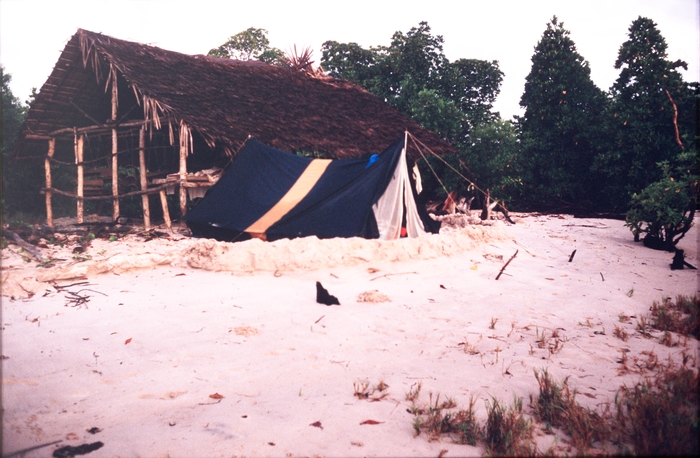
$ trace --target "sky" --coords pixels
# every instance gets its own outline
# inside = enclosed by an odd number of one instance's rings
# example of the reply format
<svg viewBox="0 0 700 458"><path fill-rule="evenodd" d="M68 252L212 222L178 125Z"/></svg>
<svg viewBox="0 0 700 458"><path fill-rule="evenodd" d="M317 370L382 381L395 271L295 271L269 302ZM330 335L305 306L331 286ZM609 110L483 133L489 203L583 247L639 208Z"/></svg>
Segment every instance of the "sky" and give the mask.
<svg viewBox="0 0 700 458"><path fill-rule="evenodd" d="M444 37L444 53L451 62L461 58L497 61L505 76L494 108L505 120L523 113L519 105L535 48L552 17L556 15L570 33L579 53L590 65L592 81L600 88L607 91L619 75L614 65L620 46L627 40L630 24L640 16L653 19L668 45L668 59L687 61L689 71L681 71L686 82L700 81L700 0L429 0L415 1L353 0L346 2L307 0L245 0L0 0L0 63L12 77L10 87L14 95L24 102L34 88L40 88L49 76L65 44L79 28L188 54L204 54L223 43L231 36L252 27L267 29L271 46L286 51L311 47L316 64L320 62L322 42L332 40L343 43L354 42L364 47L389 45L393 34L398 31L406 33L422 21L428 22L433 34Z"/></svg>

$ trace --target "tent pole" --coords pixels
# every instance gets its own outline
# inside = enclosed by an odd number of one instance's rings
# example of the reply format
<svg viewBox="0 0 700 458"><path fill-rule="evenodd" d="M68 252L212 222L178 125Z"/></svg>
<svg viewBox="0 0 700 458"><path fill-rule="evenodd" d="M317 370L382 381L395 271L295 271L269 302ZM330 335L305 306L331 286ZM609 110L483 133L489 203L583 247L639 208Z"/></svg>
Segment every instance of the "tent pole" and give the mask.
<svg viewBox="0 0 700 458"><path fill-rule="evenodd" d="M46 205L47 225L53 228L52 196L51 190L52 186L52 181L50 161L53 156L55 152L55 145L56 143L55 136L48 141L48 149L47 156L45 160L45 174L46 186L47 190L45 195Z"/></svg>

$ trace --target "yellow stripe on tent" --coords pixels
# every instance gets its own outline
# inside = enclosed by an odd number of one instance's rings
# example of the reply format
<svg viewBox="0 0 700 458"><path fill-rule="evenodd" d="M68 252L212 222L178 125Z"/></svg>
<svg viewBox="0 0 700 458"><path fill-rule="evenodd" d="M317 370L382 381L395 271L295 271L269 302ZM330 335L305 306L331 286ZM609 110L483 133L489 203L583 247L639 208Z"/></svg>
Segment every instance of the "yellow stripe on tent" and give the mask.
<svg viewBox="0 0 700 458"><path fill-rule="evenodd" d="M323 174L330 163L332 159L313 159L294 184L288 191L270 210L254 223L245 230L245 232L257 234L262 234L266 232L268 228L278 221L283 217L292 209L307 195Z"/></svg>

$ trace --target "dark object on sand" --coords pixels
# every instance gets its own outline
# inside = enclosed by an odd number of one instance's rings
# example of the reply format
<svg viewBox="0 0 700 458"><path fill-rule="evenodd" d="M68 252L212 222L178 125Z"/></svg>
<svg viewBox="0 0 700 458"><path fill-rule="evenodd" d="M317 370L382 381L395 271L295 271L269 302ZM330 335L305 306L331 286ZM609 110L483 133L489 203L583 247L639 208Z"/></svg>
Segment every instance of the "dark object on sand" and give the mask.
<svg viewBox="0 0 700 458"><path fill-rule="evenodd" d="M334 296L330 295L326 289L322 286L320 282L316 282L317 296L317 302L323 304L330 306L331 305L340 305L338 299Z"/></svg>
<svg viewBox="0 0 700 458"><path fill-rule="evenodd" d="M671 266L671 270L681 270L685 267L696 270L694 266L685 261L684 256L684 250L676 249Z"/></svg>
<svg viewBox="0 0 700 458"><path fill-rule="evenodd" d="M104 444L101 442L97 442L89 444L83 444L79 446L75 447L71 446L65 446L54 450L52 457L56 458L71 458L77 455L84 455L103 447Z"/></svg>

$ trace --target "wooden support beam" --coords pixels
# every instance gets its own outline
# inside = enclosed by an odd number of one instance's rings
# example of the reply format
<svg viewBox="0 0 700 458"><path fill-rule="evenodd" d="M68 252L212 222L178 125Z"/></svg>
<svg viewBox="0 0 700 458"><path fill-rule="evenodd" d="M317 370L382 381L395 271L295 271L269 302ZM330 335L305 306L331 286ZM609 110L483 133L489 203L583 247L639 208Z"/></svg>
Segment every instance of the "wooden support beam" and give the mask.
<svg viewBox="0 0 700 458"><path fill-rule="evenodd" d="M79 127L77 129L78 133L105 133L110 132L113 126L101 125L91 125L93 126ZM121 128L136 127L143 126L149 124L149 121L140 121L130 121L122 123L119 123L117 127ZM74 128L70 127L71 128L62 128L48 133L48 137L54 137L62 135L71 134L74 132ZM33 134L29 134L25 138L36 139L45 139L47 136Z"/></svg>
<svg viewBox="0 0 700 458"><path fill-rule="evenodd" d="M186 212L187 196L187 191L184 185L186 181L187 170L186 157L187 159L189 130L183 120L180 122L179 143L179 157L180 155L179 174L180 184L179 188L180 216L184 216Z"/></svg>
<svg viewBox="0 0 700 458"><path fill-rule="evenodd" d="M147 188L147 173L145 155L145 128L141 127L139 134L139 156L140 178L141 189L145 191ZM144 223L144 229L150 229L150 215L149 196L145 193L142 197L142 203Z"/></svg>
<svg viewBox="0 0 700 458"><path fill-rule="evenodd" d="M74 138L75 159L77 166L77 199L76 203L77 207L77 220L78 224L82 224L84 221L84 202L83 198L84 194L84 168L83 164L84 142L84 136L76 132Z"/></svg>
<svg viewBox="0 0 700 458"><path fill-rule="evenodd" d="M51 138L48 142L48 152L44 162L45 168L45 172L46 188L51 190L52 184L52 180L50 158L52 158L55 152L55 145L56 141L55 138ZM46 205L47 225L53 228L52 196L51 191L47 191L45 197Z"/></svg>
<svg viewBox="0 0 700 458"><path fill-rule="evenodd" d="M118 111L118 93L117 74L116 69L112 68L111 70L112 86L112 95L111 106L112 104L111 120L114 124L112 131L112 185L113 207L113 214L112 219L115 223L119 218L120 214L119 201L118 197L119 193L118 178L118 134L116 126Z"/></svg>
<svg viewBox="0 0 700 458"><path fill-rule="evenodd" d="M166 193L164 189L161 189L159 193L162 207L164 221L168 229L172 231L171 222L168 206L167 201Z"/></svg>

